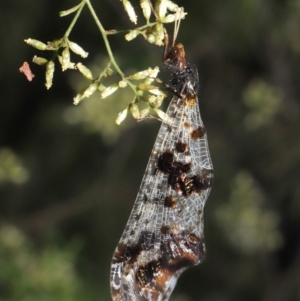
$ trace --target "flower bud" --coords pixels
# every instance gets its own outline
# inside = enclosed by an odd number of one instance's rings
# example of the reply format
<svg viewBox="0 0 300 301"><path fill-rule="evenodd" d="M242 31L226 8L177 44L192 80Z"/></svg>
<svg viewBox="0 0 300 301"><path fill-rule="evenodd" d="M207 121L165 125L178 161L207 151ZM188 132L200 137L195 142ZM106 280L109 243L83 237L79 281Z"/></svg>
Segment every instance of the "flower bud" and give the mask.
<svg viewBox="0 0 300 301"><path fill-rule="evenodd" d="M141 71L134 74L128 77L129 79L134 80L140 80L144 79L149 76L149 69L147 70Z"/></svg>
<svg viewBox="0 0 300 301"><path fill-rule="evenodd" d="M89 53L85 51L84 50L82 47L75 43L70 41L68 41L68 44L71 50L76 54L81 56L81 57L85 58L87 57Z"/></svg>
<svg viewBox="0 0 300 301"><path fill-rule="evenodd" d="M139 30L135 29L136 30L130 30L128 34L125 35L125 39L128 41L130 41L137 37L138 34L140 33Z"/></svg>
<svg viewBox="0 0 300 301"><path fill-rule="evenodd" d="M151 32L150 34L148 34L146 35L146 39L149 43L154 44L156 40L155 34L154 36Z"/></svg>
<svg viewBox="0 0 300 301"><path fill-rule="evenodd" d="M41 41L29 38L30 39L25 40L27 39L23 40L29 45L30 45L39 50L43 50L42 51L47 49L47 45L42 42Z"/></svg>
<svg viewBox="0 0 300 301"><path fill-rule="evenodd" d="M149 68L149 72L148 77L147 79L146 77L145 84L149 84L149 85L154 81L158 74L160 70L159 71L159 67L156 66L154 69Z"/></svg>
<svg viewBox="0 0 300 301"><path fill-rule="evenodd" d="M146 117L149 113L150 110L148 106L147 108L146 108L141 111L140 112L140 119L142 119Z"/></svg>
<svg viewBox="0 0 300 301"><path fill-rule="evenodd" d="M67 48L66 46L62 52L62 63L61 61L62 69L63 71L67 70L70 62L70 52L68 46Z"/></svg>
<svg viewBox="0 0 300 301"><path fill-rule="evenodd" d="M140 83L137 85L138 89L148 91L148 92L157 96L164 96L164 97L166 96L164 92L159 89L158 87L151 85L149 85L144 83Z"/></svg>
<svg viewBox="0 0 300 301"><path fill-rule="evenodd" d="M132 5L131 4L128 0L121 0L123 3L124 8L126 11L128 15L130 20L135 24L137 24L137 16Z"/></svg>
<svg viewBox="0 0 300 301"><path fill-rule="evenodd" d="M34 56L32 61L36 64L41 65L45 65L48 61L47 59L40 57Z"/></svg>
<svg viewBox="0 0 300 301"><path fill-rule="evenodd" d="M161 96L150 95L148 98L148 102L149 104L152 108L156 108L160 107L165 96L159 95Z"/></svg>
<svg viewBox="0 0 300 301"><path fill-rule="evenodd" d="M89 85L87 89L82 93L83 97L87 98L91 96L93 94L94 94L97 89L99 84L98 82L96 82L92 83L91 85Z"/></svg>
<svg viewBox="0 0 300 301"><path fill-rule="evenodd" d="M80 93L78 94L74 97L73 102L74 105L78 105L80 101L84 98L86 98Z"/></svg>
<svg viewBox="0 0 300 301"><path fill-rule="evenodd" d="M167 9L174 12L177 12L179 9L178 5L169 0L167 0L166 3Z"/></svg>
<svg viewBox="0 0 300 301"><path fill-rule="evenodd" d="M105 90L106 89L106 85L105 87L102 83L100 83L97 89L101 92Z"/></svg>
<svg viewBox="0 0 300 301"><path fill-rule="evenodd" d="M76 69L75 63L69 61L65 66L65 69L63 69L63 66L62 69L64 71L68 69ZM59 61L61 65L63 65L63 60L62 56L58 56L60 55L57 56Z"/></svg>
<svg viewBox="0 0 300 301"><path fill-rule="evenodd" d="M137 86L138 89L146 91L150 91L152 89L156 89L157 87L152 85L148 85L144 83L139 83Z"/></svg>
<svg viewBox="0 0 300 301"><path fill-rule="evenodd" d="M166 113L159 109L155 108L154 109L154 110L160 119L164 122L168 124L170 124L171 120L171 119Z"/></svg>
<svg viewBox="0 0 300 301"><path fill-rule="evenodd" d="M63 38L59 38L61 39L52 40L54 41L47 42L47 50L56 50L61 47L61 46L63 42Z"/></svg>
<svg viewBox="0 0 300 301"><path fill-rule="evenodd" d="M90 80L93 80L93 76L91 71L85 66L81 63L77 63L77 65L76 65L78 69L83 75L86 78Z"/></svg>
<svg viewBox="0 0 300 301"><path fill-rule="evenodd" d="M151 7L149 3L149 0L140 0L140 5L142 9L144 17L145 17L147 23L149 23L149 21L151 14Z"/></svg>
<svg viewBox="0 0 300 301"><path fill-rule="evenodd" d="M55 68L55 65L53 61L49 61L46 66L46 84L45 84L47 89L50 89L52 85L54 72Z"/></svg>
<svg viewBox="0 0 300 301"><path fill-rule="evenodd" d="M113 84L115 85L112 85L104 89L101 93L102 99L107 97L112 94L119 88L117 84Z"/></svg>
<svg viewBox="0 0 300 301"><path fill-rule="evenodd" d="M167 1L169 0L157 0L155 6L155 10L159 18L161 19L166 16L167 10Z"/></svg>
<svg viewBox="0 0 300 301"><path fill-rule="evenodd" d="M126 108L126 109L119 113L115 122L116 122L116 124L120 125L125 119L127 116L128 112L128 108Z"/></svg>
<svg viewBox="0 0 300 301"><path fill-rule="evenodd" d="M139 109L137 105L135 103L131 103L129 107L130 109L130 111L134 119L139 119L140 117Z"/></svg>
<svg viewBox="0 0 300 301"><path fill-rule="evenodd" d="M113 74L113 70L111 68L107 68L105 75L105 77L111 76Z"/></svg>
<svg viewBox="0 0 300 301"><path fill-rule="evenodd" d="M175 21L180 19L184 19L184 18L187 13L185 13L182 9L181 11L173 14L170 14L161 19L162 22L165 23L171 23Z"/></svg>
<svg viewBox="0 0 300 301"><path fill-rule="evenodd" d="M146 86L147 84L150 85L154 80L154 78L156 78L159 71L159 68L156 66L154 69L150 68L149 69L138 72L128 77L128 79L135 80L141 80L146 78L145 82Z"/></svg>
<svg viewBox="0 0 300 301"><path fill-rule="evenodd" d="M164 38L165 36L163 24L159 23L157 23L153 28L153 33L155 37L155 44L160 46L164 44Z"/></svg>
<svg viewBox="0 0 300 301"><path fill-rule="evenodd" d="M175 18L177 21L178 16L175 14L169 14L167 15L161 19L162 23L171 23L175 21Z"/></svg>
<svg viewBox="0 0 300 301"><path fill-rule="evenodd" d="M125 80L121 80L121 82L120 80L118 84L119 88L125 88L127 86L127 82Z"/></svg>
<svg viewBox="0 0 300 301"><path fill-rule="evenodd" d="M138 88L137 93L137 97L140 97L138 98L143 97L144 93L144 91L143 90L139 90Z"/></svg>

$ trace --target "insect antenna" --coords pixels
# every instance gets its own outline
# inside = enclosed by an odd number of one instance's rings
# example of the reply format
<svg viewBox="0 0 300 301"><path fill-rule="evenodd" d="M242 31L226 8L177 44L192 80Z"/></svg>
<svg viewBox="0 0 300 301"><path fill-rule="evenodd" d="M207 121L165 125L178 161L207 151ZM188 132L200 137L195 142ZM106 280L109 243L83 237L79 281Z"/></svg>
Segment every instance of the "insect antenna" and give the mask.
<svg viewBox="0 0 300 301"><path fill-rule="evenodd" d="M181 7L176 11L175 15L176 14L174 25L174 30L172 46L175 46L175 42L177 38L179 30L181 19L180 17L183 12L183 7Z"/></svg>

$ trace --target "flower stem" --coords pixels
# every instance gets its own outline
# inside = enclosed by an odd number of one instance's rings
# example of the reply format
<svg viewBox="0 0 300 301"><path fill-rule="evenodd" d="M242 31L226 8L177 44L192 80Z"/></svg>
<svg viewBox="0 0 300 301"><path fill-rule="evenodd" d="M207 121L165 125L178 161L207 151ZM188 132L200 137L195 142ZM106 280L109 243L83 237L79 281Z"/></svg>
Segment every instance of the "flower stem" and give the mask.
<svg viewBox="0 0 300 301"><path fill-rule="evenodd" d="M127 33L131 31L131 29L126 29L128 30L108 30L106 31L106 35L113 35L123 33ZM147 28L152 27L158 23L156 22L151 22L153 23L149 23L140 27L137 27L136 30L141 31Z"/></svg>
<svg viewBox="0 0 300 301"><path fill-rule="evenodd" d="M102 25L99 19L94 10L92 4L91 6L90 0L84 0L88 7L100 31L103 38L106 49L111 62L114 67L123 80L127 80L126 81L135 94L137 95L137 92L135 87L130 81L126 79L124 74L121 70L116 62L114 57L108 40L106 31Z"/></svg>
<svg viewBox="0 0 300 301"><path fill-rule="evenodd" d="M85 4L85 1L83 0L81 4L81 6L77 11L75 15L66 32L65 33L64 37L67 38L68 38L77 20L80 15L83 8Z"/></svg>

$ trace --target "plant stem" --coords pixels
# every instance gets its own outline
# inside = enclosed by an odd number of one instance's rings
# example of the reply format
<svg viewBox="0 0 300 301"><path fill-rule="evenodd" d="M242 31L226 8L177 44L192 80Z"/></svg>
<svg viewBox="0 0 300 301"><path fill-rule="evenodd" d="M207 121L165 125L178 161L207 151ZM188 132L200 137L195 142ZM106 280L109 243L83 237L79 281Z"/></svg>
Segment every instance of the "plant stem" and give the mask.
<svg viewBox="0 0 300 301"><path fill-rule="evenodd" d="M85 4L85 1L83 0L81 6L77 11L75 15L66 32L65 33L64 37L67 38L68 38L78 18L81 13L82 10Z"/></svg>
<svg viewBox="0 0 300 301"><path fill-rule="evenodd" d="M123 80L127 80L126 81L130 87L134 92L137 96L137 92L134 85L128 80L126 79L124 74L119 67L114 58L107 36L106 32L100 21L95 12L90 2L90 0L84 0L88 7L100 31L103 38L106 49L111 62L114 67Z"/></svg>
<svg viewBox="0 0 300 301"><path fill-rule="evenodd" d="M108 30L106 31L106 35L111 35L123 33L127 33L131 31L131 29L126 29L128 30ZM149 23L140 27L138 27L135 29L140 31L153 26L157 24L157 22L152 22L154 23Z"/></svg>

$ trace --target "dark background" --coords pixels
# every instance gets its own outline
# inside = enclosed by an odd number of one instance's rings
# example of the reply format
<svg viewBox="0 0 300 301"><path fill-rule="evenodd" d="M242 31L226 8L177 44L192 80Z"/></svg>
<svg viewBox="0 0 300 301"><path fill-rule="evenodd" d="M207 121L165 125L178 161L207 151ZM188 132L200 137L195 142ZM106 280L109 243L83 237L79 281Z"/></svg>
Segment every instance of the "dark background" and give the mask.
<svg viewBox="0 0 300 301"><path fill-rule="evenodd" d="M53 88L47 91L44 84L44 68L31 64L36 77L29 83L18 70L24 61L31 62L33 55L44 56L48 55L25 44L23 39L34 38L47 42L62 37L73 17L58 18L58 11L77 5L75 1L36 1L14 0L2 2L0 13L0 81L1 85L0 120L0 300L86 300L109 300L109 274L111 257L129 216L160 124L154 120L137 123L129 116L120 127L114 123L117 115L134 97L129 89L119 91L102 101L99 93L75 106L71 103L77 92L89 82L73 71L62 73L57 63ZM300 73L300 4L295 0L203 0L199 1L178 1L188 14L181 24L178 40L185 44L188 60L198 67L201 85L199 94L201 114L207 129L210 149L215 171L215 182L205 209L205 230L208 255L204 263L187 271L182 275L172 296L171 301L233 301L237 300L288 301L300 300L300 121L299 81ZM161 64L162 49L148 43L141 37L127 43L121 34L110 37L111 46L119 65L127 75ZM98 74L108 61L103 41L86 7L69 39L79 44L90 54L86 60L72 54L72 61L81 61ZM92 1L92 3L105 29L124 29L133 28L119 0ZM131 0L138 12L139 2ZM169 33L174 32L172 24L167 26ZM140 15L139 25L145 24Z"/></svg>

